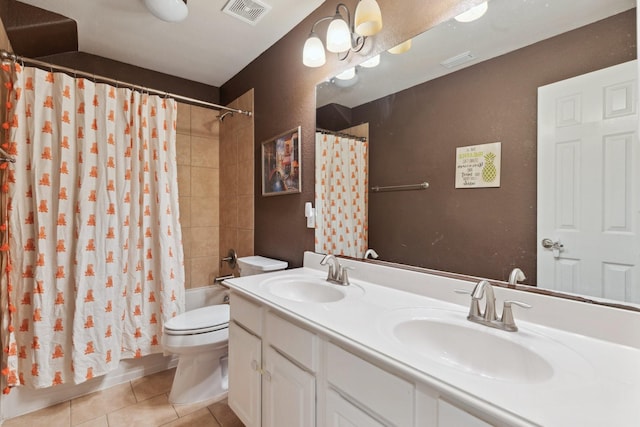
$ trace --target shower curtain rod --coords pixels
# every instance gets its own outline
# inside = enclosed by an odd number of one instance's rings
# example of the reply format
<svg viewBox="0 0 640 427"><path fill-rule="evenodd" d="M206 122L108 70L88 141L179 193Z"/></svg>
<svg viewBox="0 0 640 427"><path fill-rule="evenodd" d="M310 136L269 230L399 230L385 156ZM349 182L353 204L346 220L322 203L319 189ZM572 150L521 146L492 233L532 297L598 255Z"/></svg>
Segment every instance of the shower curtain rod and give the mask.
<svg viewBox="0 0 640 427"><path fill-rule="evenodd" d="M0 50L0 59L31 64L41 68L55 70L100 81L102 82L114 84L117 86L126 87L137 91L151 93L156 95L170 97L178 100L226 111L252 116L252 112L220 105L172 93L157 90L134 84L125 82L94 74L42 61L17 55L5 50Z"/></svg>
<svg viewBox="0 0 640 427"><path fill-rule="evenodd" d="M353 135L345 133L333 131L325 129L320 128L316 128L316 131L325 134L330 134L330 135L346 137L355 139L355 140L363 142L368 140L367 139L367 138Z"/></svg>

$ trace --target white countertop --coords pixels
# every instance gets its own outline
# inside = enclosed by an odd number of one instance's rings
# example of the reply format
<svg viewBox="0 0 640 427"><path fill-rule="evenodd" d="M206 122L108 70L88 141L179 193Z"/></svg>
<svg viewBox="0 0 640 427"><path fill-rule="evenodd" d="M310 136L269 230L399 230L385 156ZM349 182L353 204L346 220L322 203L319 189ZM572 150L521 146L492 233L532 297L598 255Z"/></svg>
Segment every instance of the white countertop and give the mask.
<svg viewBox="0 0 640 427"><path fill-rule="evenodd" d="M231 289L284 312L314 329L348 345L355 346L374 358L482 412L496 417L512 425L577 426L640 426L640 349L521 320L518 309L514 307L514 316L520 331L513 333L493 329L465 321L469 307L397 289L388 283L381 285L357 279L358 274L352 274L351 286L344 288L348 297L336 302L326 303L298 302L276 296L269 292L263 282L274 277L293 278L305 276L320 279L326 278L325 271L306 267L279 272L231 279L225 282ZM439 310L453 318L457 316L467 325L532 348L553 366L553 374L549 378L525 382L503 379L487 378L429 358L400 344L389 333L388 326L396 318L413 310ZM437 282L437 277L421 273L422 287L428 287L430 281ZM503 354L494 361L498 364L511 355ZM459 281L460 288L470 289L471 284ZM498 295L497 310L500 315L501 301ZM357 267L362 270L367 269L366 263Z"/></svg>

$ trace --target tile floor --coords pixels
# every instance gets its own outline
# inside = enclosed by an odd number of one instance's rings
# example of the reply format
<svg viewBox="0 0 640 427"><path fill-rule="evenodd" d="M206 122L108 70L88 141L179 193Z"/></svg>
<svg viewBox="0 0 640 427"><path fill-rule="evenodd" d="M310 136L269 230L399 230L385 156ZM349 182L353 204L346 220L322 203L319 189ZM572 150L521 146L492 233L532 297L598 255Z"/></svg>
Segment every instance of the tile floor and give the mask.
<svg viewBox="0 0 640 427"><path fill-rule="evenodd" d="M2 427L31 427L35 426L60 427L171 427L245 427L227 405L226 399L216 403L207 401L191 405L172 405L167 401L175 370L170 369L65 402L28 414L5 421Z"/></svg>

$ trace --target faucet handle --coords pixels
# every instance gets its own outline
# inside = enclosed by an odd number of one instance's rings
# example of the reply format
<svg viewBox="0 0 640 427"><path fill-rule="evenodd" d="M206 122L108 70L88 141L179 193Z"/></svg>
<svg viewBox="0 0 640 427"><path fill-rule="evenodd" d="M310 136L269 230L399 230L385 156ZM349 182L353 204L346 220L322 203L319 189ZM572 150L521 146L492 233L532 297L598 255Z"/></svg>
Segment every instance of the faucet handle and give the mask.
<svg viewBox="0 0 640 427"><path fill-rule="evenodd" d="M528 304L518 301L510 300L506 300L504 304L501 321L505 330L512 331L517 331L518 329L515 323L512 309L512 305L514 305L527 309L533 308L530 304Z"/></svg>
<svg viewBox="0 0 640 427"><path fill-rule="evenodd" d="M523 308L528 309L532 308L532 305L523 302L512 300L508 300L504 302L504 307L509 308L511 308L511 305L515 305Z"/></svg>

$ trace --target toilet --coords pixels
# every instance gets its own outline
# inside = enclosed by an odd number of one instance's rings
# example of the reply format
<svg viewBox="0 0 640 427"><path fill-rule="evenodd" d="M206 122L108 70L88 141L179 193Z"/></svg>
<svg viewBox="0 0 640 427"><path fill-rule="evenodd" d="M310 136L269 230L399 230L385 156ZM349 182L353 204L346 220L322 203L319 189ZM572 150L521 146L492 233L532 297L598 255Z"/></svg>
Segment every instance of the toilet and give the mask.
<svg viewBox="0 0 640 427"><path fill-rule="evenodd" d="M187 311L171 319L164 324L162 342L164 351L178 355L178 364L168 402L175 404L188 404L208 400L221 399L225 397L228 389L227 357L228 351L228 326L230 318L229 304L219 304ZM245 276L280 270L287 268L287 262L272 259L260 256L237 258L240 276Z"/></svg>
<svg viewBox="0 0 640 427"><path fill-rule="evenodd" d="M259 256L250 256L248 257L242 257L237 259L238 269L239 267L240 276L249 276L269 272L283 270L287 268L288 264L287 262Z"/></svg>

